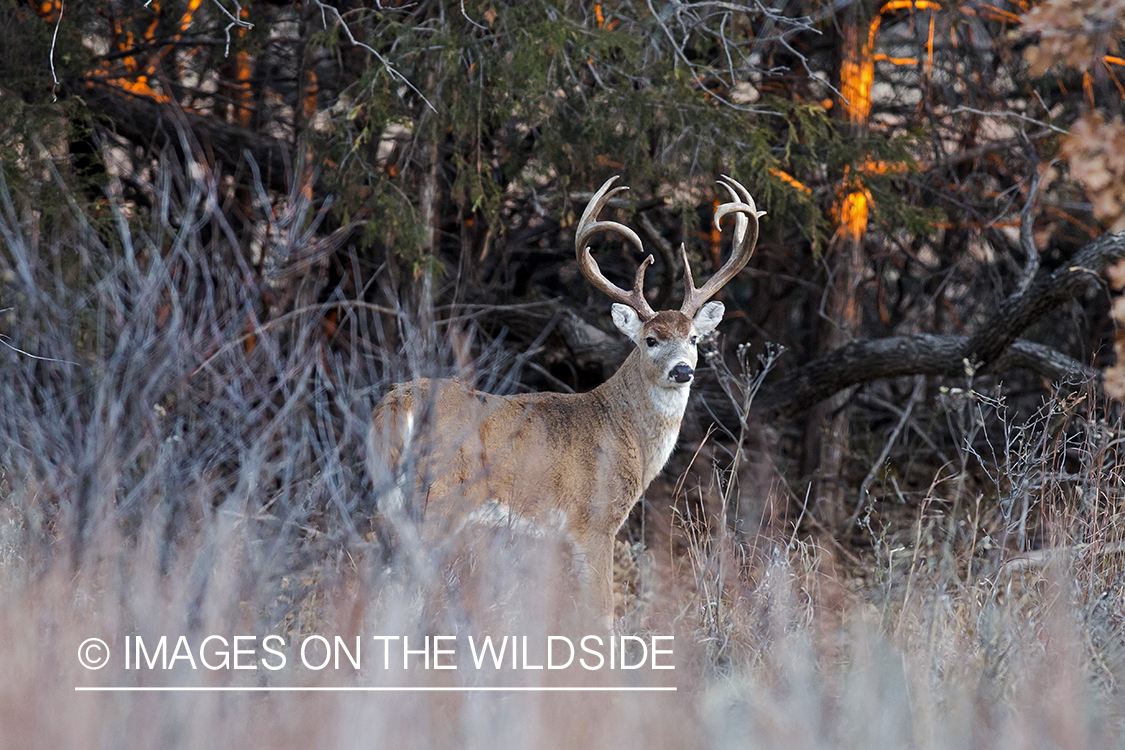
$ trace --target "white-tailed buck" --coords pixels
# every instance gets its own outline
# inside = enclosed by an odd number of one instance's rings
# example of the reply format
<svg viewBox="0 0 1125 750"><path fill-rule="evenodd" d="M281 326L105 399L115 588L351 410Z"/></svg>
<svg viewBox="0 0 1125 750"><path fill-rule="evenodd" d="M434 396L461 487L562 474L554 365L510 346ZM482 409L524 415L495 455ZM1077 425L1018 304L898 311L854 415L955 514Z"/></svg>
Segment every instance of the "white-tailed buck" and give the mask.
<svg viewBox="0 0 1125 750"><path fill-rule="evenodd" d="M748 263L758 237L758 212L748 191L730 177L721 181L734 200L716 209L714 223L733 213L736 223L731 258L700 288L696 289L683 245L685 297L680 310L655 312L644 298L644 273L653 260L650 254L638 268L631 292L621 289L603 276L586 243L596 232L617 232L643 250L639 235L621 223L595 220L610 198L625 187L611 188L617 177L609 179L591 199L577 227L575 244L579 268L585 277L612 300L612 321L636 346L615 375L595 390L582 394L534 393L503 397L475 391L456 380L421 379L396 385L377 406L367 444L368 466L377 487L393 488L379 499L384 514L411 525L421 540L436 540L472 525L508 526L518 531L554 528L567 535L576 552L598 616L611 623L613 612L612 574L614 538L637 501L670 456L678 436L697 362L697 340L715 329L724 316L724 305L709 300Z"/></svg>

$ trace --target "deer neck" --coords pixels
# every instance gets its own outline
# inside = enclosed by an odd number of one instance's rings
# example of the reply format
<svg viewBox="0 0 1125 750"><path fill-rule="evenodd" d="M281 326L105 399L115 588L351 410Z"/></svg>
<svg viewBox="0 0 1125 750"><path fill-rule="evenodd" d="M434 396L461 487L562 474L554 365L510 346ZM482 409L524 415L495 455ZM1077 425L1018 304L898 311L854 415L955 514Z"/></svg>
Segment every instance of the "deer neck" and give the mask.
<svg viewBox="0 0 1125 750"><path fill-rule="evenodd" d="M608 410L624 435L635 438L634 448L641 459L641 478L642 492L665 465L676 443L689 395L689 388L666 388L647 379L642 366L640 352L635 349L618 370L600 389L607 401Z"/></svg>

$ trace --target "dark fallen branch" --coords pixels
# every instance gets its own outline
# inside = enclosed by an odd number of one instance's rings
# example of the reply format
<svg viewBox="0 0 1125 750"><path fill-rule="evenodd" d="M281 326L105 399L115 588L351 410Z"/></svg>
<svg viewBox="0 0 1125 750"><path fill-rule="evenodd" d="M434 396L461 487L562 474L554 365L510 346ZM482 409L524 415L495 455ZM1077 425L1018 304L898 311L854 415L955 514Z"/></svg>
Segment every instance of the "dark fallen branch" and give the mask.
<svg viewBox="0 0 1125 750"><path fill-rule="evenodd" d="M970 338L966 336L917 334L850 343L813 361L778 381L765 385L755 405L766 412L802 411L848 387L881 379L913 375L965 377L967 360L964 354ZM990 370L997 372L1026 368L1053 381L1072 373L1094 376L1097 371L1045 345L1017 340L994 363Z"/></svg>
<svg viewBox="0 0 1125 750"><path fill-rule="evenodd" d="M1068 264L1048 274L1041 274L1023 291L1006 298L978 330L969 336L919 334L853 342L799 367L781 379L765 386L754 403L758 410L769 413L797 413L850 386L886 378L910 375L934 375L963 378L968 367L975 373L999 372L1025 368L1056 381L1071 373L1096 377L1097 371L1049 347L1016 339L1021 333L1099 278L1108 264L1125 257L1125 233L1103 235L1083 247Z"/></svg>
<svg viewBox="0 0 1125 750"><path fill-rule="evenodd" d="M189 131L203 148L218 162L232 168L243 160L243 152L248 149L260 167L263 183L270 189L287 192L292 181L292 164L289 145L282 141L212 117L193 114L147 97L133 95L115 86L94 82L84 82L72 88L89 109L112 124L110 129L119 136L145 147L152 146L154 139L163 137L177 144L177 128L182 127Z"/></svg>

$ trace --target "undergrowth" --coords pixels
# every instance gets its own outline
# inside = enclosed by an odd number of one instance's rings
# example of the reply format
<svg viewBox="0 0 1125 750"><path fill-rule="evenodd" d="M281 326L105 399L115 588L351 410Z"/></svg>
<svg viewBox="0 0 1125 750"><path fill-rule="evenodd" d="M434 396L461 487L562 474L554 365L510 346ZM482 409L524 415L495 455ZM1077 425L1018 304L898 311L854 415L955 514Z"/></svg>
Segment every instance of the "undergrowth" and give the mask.
<svg viewBox="0 0 1125 750"><path fill-rule="evenodd" d="M900 487L895 471L912 459L893 453L863 486L852 533L867 541L857 546L814 524L804 509L776 528L746 529L732 510L739 501L800 506L800 492L737 482L748 422L710 468L721 502L709 507L650 492L647 503L673 505L662 545L623 537L619 545L620 635L674 635L674 671L480 671L460 656L459 671L382 669L380 636L552 636L560 596L549 558L532 544L498 545L472 558L482 582L473 596L434 549L407 549L377 522L380 492L365 475L363 445L372 408L389 384L407 375L478 374L501 389L515 384L522 361L487 347L474 363L458 348L474 312L405 306L387 291L381 303L314 296L325 267L310 257L318 215L297 193L272 208L270 229L250 248L223 220L215 176L165 165L151 177L152 211L138 214L116 199L103 204L111 220L92 223L76 204L45 233L40 216L0 182L0 686L0 738L19 747L447 746L452 747L1109 747L1122 743L1119 681L1125 673L1120 418L1088 388L1061 389L1028 418L1011 416L1000 394L974 385L934 392L955 451L923 490ZM86 637L100 637L116 652L139 634L151 644L162 634L198 645L207 635L274 635L291 645L312 633L365 640L362 669L208 670L181 661L169 669L82 669L74 654ZM677 692L553 693L77 693L75 686L134 687L675 687ZM757 381L746 351L739 369L719 371L724 390L745 418ZM350 257L356 288L383 288L382 270ZM259 287L234 271L273 263Z"/></svg>

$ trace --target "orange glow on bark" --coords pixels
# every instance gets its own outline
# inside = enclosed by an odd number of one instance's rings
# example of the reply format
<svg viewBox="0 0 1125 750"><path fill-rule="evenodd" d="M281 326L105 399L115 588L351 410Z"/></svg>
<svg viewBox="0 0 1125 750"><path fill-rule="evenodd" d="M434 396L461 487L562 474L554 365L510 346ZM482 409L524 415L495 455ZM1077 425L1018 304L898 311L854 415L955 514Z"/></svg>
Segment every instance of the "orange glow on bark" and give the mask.
<svg viewBox="0 0 1125 750"><path fill-rule="evenodd" d="M311 69L307 72L306 81L306 88L303 103L302 112L305 119L310 120L316 115L317 107L318 85L318 78L315 70Z"/></svg>
<svg viewBox="0 0 1125 750"><path fill-rule="evenodd" d="M1125 65L1125 60L1118 58L1111 58L1111 56L1106 56L1103 63L1109 76L1117 88L1123 99L1125 99L1125 87L1119 79L1111 66L1111 62L1120 65Z"/></svg>
<svg viewBox="0 0 1125 750"><path fill-rule="evenodd" d="M188 7L184 14L182 16L179 24L181 32L186 31L191 24L195 11L199 8L202 3L202 0L190 0Z"/></svg>
<svg viewBox="0 0 1125 750"><path fill-rule="evenodd" d="M979 9L969 8L963 8L962 11L967 15L976 15L994 20L1016 24L1021 24L1022 20L1019 16L1010 12L988 5L980 5Z"/></svg>
<svg viewBox="0 0 1125 750"><path fill-rule="evenodd" d="M939 10L941 5L931 0L891 0L881 7L879 11L871 20L867 32L867 38L862 43L857 37L857 26L848 26L845 31L845 57L841 67L841 86L842 102L849 122L865 125L869 119L875 59L874 47L883 14L905 9L920 9ZM896 59L881 57L897 64L907 64ZM932 57L932 42L928 51Z"/></svg>
<svg viewBox="0 0 1125 750"><path fill-rule="evenodd" d="M858 26L852 23L845 26L844 39L845 55L841 67L841 102L848 122L865 129L869 122L875 60L885 60L894 64L918 64L917 60L910 58L894 58L874 53L875 40L884 14L905 9L935 11L941 9L940 3L929 0L891 0L882 5L868 25L866 39L860 40ZM871 193L854 177L845 177L843 194L838 202L836 211L841 231L854 241L859 242L866 232L871 200ZM903 166L868 160L858 171L873 173L904 170ZM927 44L927 75L932 65L933 49L933 14L931 14L930 34Z"/></svg>
<svg viewBox="0 0 1125 750"><path fill-rule="evenodd" d="M882 61L889 62L895 65L916 65L920 62L915 58L909 58L891 57L882 53L874 54L874 61L878 62Z"/></svg>
<svg viewBox="0 0 1125 750"><path fill-rule="evenodd" d="M909 170L909 165L901 163L890 163L882 161L868 159L864 163L858 170L865 173L874 174L901 173Z"/></svg>
<svg viewBox="0 0 1125 750"><path fill-rule="evenodd" d="M122 70L113 70L107 63L99 66L87 77L103 79L103 83L123 90L134 95L146 97L158 102L167 103L172 101L170 97L154 89L149 83L149 77L154 74L161 60L173 49L172 45L166 45L148 59L147 64L142 64L135 55L127 55L122 58L121 65ZM133 33L124 29L120 19L110 18L110 25L114 46L121 52L133 50L137 43ZM143 33L143 42L151 42L154 38L157 30L160 8L159 0L152 0L150 7L155 15ZM179 20L180 31L186 31L191 24L195 13L202 4L203 0L190 0L188 7ZM133 77L118 77L122 72L129 74L140 74ZM57 0L47 0L48 5ZM178 33L174 37L177 41L180 37Z"/></svg>
<svg viewBox="0 0 1125 750"><path fill-rule="evenodd" d="M787 172L776 168L770 167L769 173L794 188L807 194L811 194L812 190Z"/></svg>
<svg viewBox="0 0 1125 750"><path fill-rule="evenodd" d="M935 27L936 13L931 13L929 28L926 46L927 54L927 59L925 71L926 80L928 81L932 71L934 55L934 45Z"/></svg>
<svg viewBox="0 0 1125 750"><path fill-rule="evenodd" d="M302 114L305 121L311 126L317 112L318 78L314 69L308 69L305 81L305 90L302 102ZM302 196L311 201L313 197L313 166L314 162L313 153L311 147L305 158L304 173L302 179Z"/></svg>
<svg viewBox="0 0 1125 750"><path fill-rule="evenodd" d="M848 238L858 243L865 234L868 222L870 197L870 192L861 187L857 190L852 190L846 193L839 205L838 218L841 229Z"/></svg>
<svg viewBox="0 0 1125 750"><path fill-rule="evenodd" d="M241 49L236 56L236 103L234 120L240 126L249 127L251 123L252 106L252 95L250 85L250 77L251 73L249 53Z"/></svg>
<svg viewBox="0 0 1125 750"><path fill-rule="evenodd" d="M42 2L36 2L32 0L31 5L37 15L52 23L57 21L61 3L57 0L45 0Z"/></svg>

